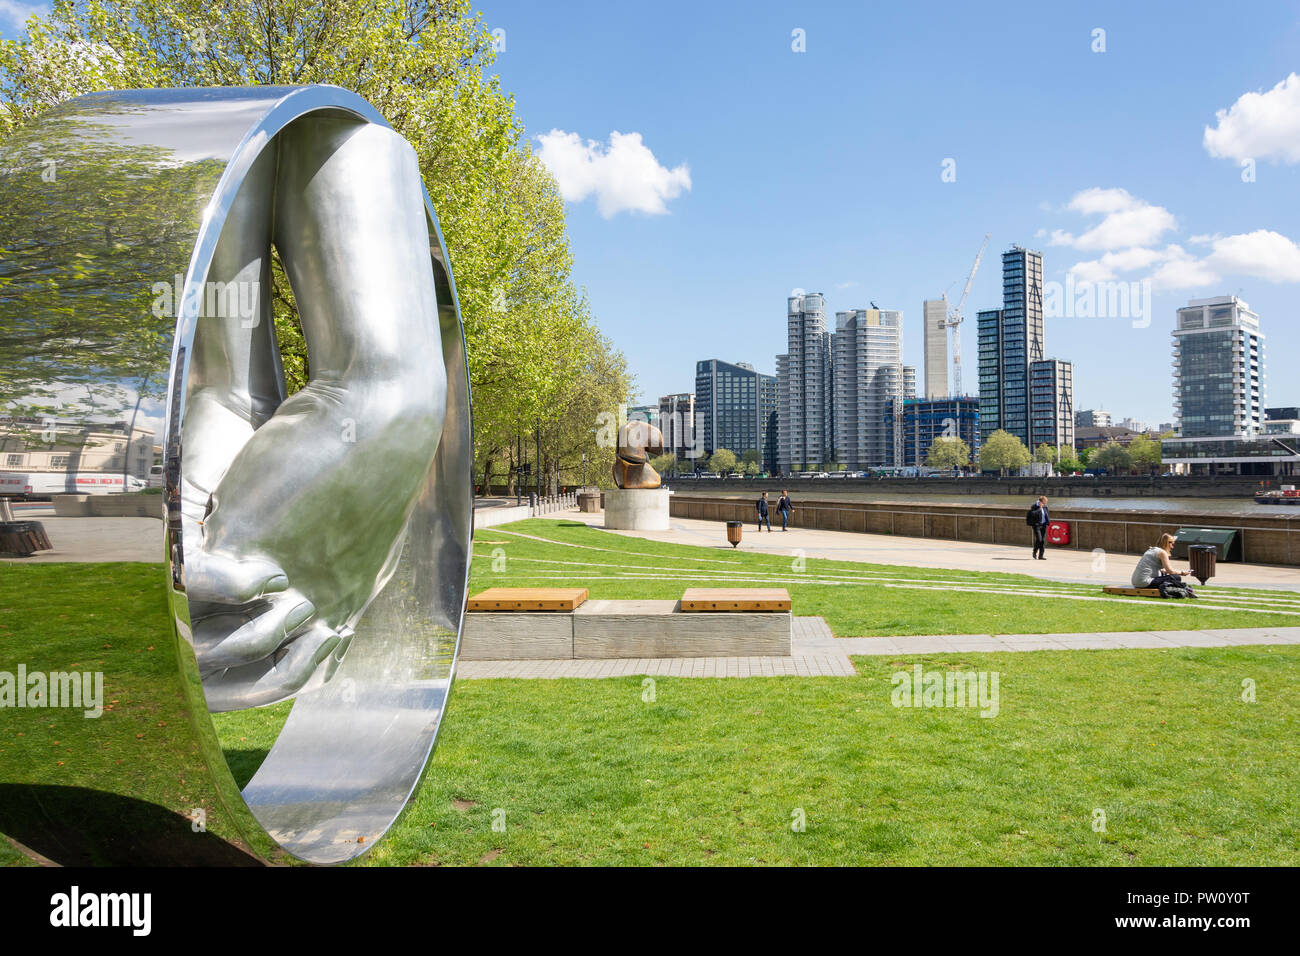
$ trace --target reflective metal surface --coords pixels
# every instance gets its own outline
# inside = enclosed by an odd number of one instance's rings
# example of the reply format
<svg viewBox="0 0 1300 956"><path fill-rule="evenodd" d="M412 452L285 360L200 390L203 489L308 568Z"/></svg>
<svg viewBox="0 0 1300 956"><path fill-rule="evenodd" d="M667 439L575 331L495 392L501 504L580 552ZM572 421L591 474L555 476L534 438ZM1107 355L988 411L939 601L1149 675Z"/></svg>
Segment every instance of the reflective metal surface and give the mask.
<svg viewBox="0 0 1300 956"><path fill-rule="evenodd" d="M84 823L95 800L117 795L170 817L203 818L202 828L164 825L171 859L177 841L210 847L213 836L252 858L342 862L370 848L396 818L427 764L449 689L465 596L471 529L470 410L463 335L445 250L411 149L364 101L336 87L123 91L80 97L0 144L0 491L26 480L95 492L13 502L16 519L40 519L54 548L0 564L0 583L17 637L0 651L0 675L100 666L107 708L87 729L53 708L0 709L0 731L21 746L0 744L0 830L29 847L48 839L50 804ZM290 716L240 797L209 715L291 699ZM271 309L274 248L300 316L311 371L306 387L288 395ZM78 831L79 862L149 862L160 851L156 837L107 822ZM49 763L38 745L52 732L102 753L128 751L106 774L100 758ZM51 601L69 606L53 632L42 624ZM168 717L141 731L140 707ZM168 634L153 614L168 607ZM241 767L261 756L234 751Z"/></svg>

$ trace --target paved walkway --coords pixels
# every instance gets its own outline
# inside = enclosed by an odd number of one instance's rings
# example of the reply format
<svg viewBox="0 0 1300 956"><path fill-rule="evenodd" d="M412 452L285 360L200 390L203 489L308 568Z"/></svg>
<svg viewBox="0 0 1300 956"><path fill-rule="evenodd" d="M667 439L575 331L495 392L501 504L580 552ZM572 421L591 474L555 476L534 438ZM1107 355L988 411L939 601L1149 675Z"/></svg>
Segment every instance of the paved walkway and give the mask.
<svg viewBox="0 0 1300 956"><path fill-rule="evenodd" d="M1092 552L1062 548L1049 548L1046 562L1031 559L1028 536L1024 547L791 527L788 531L758 532L752 522L746 522L740 550L786 556L797 550L807 557L928 568L1024 574L1046 580L1076 583L1127 585L1138 555L1119 554L1095 556ZM1249 587L1300 591L1300 569L1281 566L1219 562L1215 577L1204 586L1207 592L1219 587ZM615 531L610 533L678 544L712 547L730 552L723 522L673 517L670 531ZM603 527L603 513L582 513L572 509L549 516ZM1185 561L1174 561L1175 567L1184 567Z"/></svg>
<svg viewBox="0 0 1300 956"><path fill-rule="evenodd" d="M728 657L590 660L462 661L457 666L458 679L515 678L519 679L604 678L632 676L723 677L801 676L856 677L850 655L891 655L1012 651L1200 647L1276 644L1300 644L1300 628L1264 628L1182 631L1073 633L1069 634L917 636L899 637L835 638L822 617L795 617L790 657Z"/></svg>

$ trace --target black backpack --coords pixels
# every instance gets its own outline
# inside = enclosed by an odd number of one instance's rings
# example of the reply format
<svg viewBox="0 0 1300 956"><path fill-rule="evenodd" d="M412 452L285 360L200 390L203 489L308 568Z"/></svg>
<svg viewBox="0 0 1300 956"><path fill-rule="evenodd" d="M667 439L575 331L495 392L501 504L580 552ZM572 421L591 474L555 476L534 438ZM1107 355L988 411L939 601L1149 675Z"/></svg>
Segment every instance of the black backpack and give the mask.
<svg viewBox="0 0 1300 956"><path fill-rule="evenodd" d="M1026 516L1026 524L1032 527L1036 527L1040 522L1040 518L1041 512L1039 504L1035 502L1028 510Z"/></svg>

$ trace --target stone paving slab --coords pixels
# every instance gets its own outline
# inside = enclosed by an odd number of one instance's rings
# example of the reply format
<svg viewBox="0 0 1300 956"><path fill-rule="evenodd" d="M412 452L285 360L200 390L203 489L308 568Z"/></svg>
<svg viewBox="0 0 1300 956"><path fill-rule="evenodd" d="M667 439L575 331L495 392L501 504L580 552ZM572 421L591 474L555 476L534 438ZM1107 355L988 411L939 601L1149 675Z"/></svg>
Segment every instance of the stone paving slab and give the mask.
<svg viewBox="0 0 1300 956"><path fill-rule="evenodd" d="M457 676L462 679L534 678L538 679L667 676L715 678L740 678L765 676L856 677L850 656L891 656L942 653L1025 652L1040 650L1093 650L1139 648L1150 649L1278 644L1300 644L1300 628L1266 628L1140 632L1110 632L1026 635L947 635L835 638L821 617L794 617L791 655L787 657L721 657L648 659L469 661L458 662Z"/></svg>

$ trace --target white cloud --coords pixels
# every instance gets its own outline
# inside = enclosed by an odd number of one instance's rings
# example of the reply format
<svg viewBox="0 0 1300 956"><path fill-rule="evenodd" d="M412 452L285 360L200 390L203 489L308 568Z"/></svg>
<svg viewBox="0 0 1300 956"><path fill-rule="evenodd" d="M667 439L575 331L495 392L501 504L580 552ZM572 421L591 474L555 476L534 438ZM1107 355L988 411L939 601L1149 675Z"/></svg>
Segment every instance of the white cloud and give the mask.
<svg viewBox="0 0 1300 956"><path fill-rule="evenodd" d="M1292 73L1267 92L1249 92L1242 94L1230 108L1216 111L1217 127L1205 126L1203 146L1211 156L1240 160L1248 158L1281 160L1286 163L1300 162L1300 75Z"/></svg>
<svg viewBox="0 0 1300 956"><path fill-rule="evenodd" d="M1164 261L1151 275L1152 285L1158 289L1168 291L1202 288L1217 283L1220 279L1219 274L1207 266L1206 262L1197 258L1176 244L1171 244L1164 252Z"/></svg>
<svg viewBox="0 0 1300 956"><path fill-rule="evenodd" d="M23 0L0 0L0 24L6 24L15 29L21 29L32 15L48 16L50 12L49 3L30 3Z"/></svg>
<svg viewBox="0 0 1300 956"><path fill-rule="evenodd" d="M656 215L668 213L665 203L691 188L690 170L685 162L671 169L660 164L650 149L644 144L640 133L611 132L608 145L591 140L583 141L577 134L555 129L538 137L541 147L538 155L557 180L563 199L578 203L595 194L599 214L608 219L624 210Z"/></svg>
<svg viewBox="0 0 1300 956"><path fill-rule="evenodd" d="M1067 205L1067 209L1087 215L1104 215L1102 221L1092 228L1077 236L1060 229L1052 230L1050 241L1051 245L1064 245L1087 251L1110 250L1146 246L1158 241L1164 233L1176 229L1175 217L1167 210L1137 198L1120 188L1105 189L1094 187L1076 194Z"/></svg>
<svg viewBox="0 0 1300 956"><path fill-rule="evenodd" d="M836 283L835 287L837 290L841 290L858 286L859 282L851 280L851 281Z"/></svg>
<svg viewBox="0 0 1300 956"><path fill-rule="evenodd" d="M1218 239L1213 243L1213 250L1206 260L1209 265L1225 273L1253 276L1276 282L1300 282L1300 246L1288 238L1276 232L1261 229L1250 233L1230 236Z"/></svg>
<svg viewBox="0 0 1300 956"><path fill-rule="evenodd" d="M1300 244L1272 230L1260 229L1252 232L1225 236L1218 233L1191 235L1186 243L1204 248L1201 252L1190 252L1181 245L1161 239L1166 232L1176 230L1175 217L1166 209L1153 205L1121 189L1090 188L1075 194L1064 209L1086 215L1103 215L1101 223L1077 237L1058 228L1051 232L1051 243L1088 251L1102 251L1100 256L1073 264L1067 271L1079 282L1103 282L1118 279L1122 273L1145 272L1155 288L1166 290L1199 289L1219 283L1227 276L1256 278L1272 282L1300 282Z"/></svg>
<svg viewBox="0 0 1300 956"><path fill-rule="evenodd" d="M1107 252L1098 259L1075 264L1069 271L1075 275L1076 279L1087 281L1102 281L1114 279L1119 272L1128 272L1145 268L1159 261L1162 257L1162 253L1155 249L1135 247L1115 252Z"/></svg>

